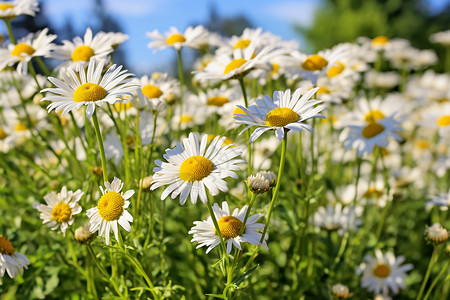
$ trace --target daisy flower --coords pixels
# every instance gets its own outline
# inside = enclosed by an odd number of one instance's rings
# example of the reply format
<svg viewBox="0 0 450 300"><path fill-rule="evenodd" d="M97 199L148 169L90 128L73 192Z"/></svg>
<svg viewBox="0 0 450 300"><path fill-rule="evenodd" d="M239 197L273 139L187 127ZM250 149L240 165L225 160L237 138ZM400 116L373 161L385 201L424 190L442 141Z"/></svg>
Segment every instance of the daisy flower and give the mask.
<svg viewBox="0 0 450 300"><path fill-rule="evenodd" d="M154 49L154 52L170 47L172 47L178 51L184 46L192 48L199 48L200 45L204 43L204 41L208 39L209 33L203 26L200 25L195 27L189 26L183 34L174 27L170 27L170 30L164 34L160 34L158 30L146 33L148 37L153 40L153 41L148 44L148 47Z"/></svg>
<svg viewBox="0 0 450 300"><path fill-rule="evenodd" d="M413 265L409 264L401 265L405 259L402 255L396 258L392 252L388 252L384 255L378 248L375 252L375 257L368 255L363 259L367 262L361 264L357 273L363 273L361 280L361 286L376 294L380 293L385 296L388 296L389 289L395 294L399 293L399 289L405 288L405 282L406 272L413 269Z"/></svg>
<svg viewBox="0 0 450 300"><path fill-rule="evenodd" d="M163 103L172 104L179 99L179 82L176 80L169 77L167 73L154 72L150 77L146 75L142 76L140 79L136 78L133 80L141 87L138 91L139 99L142 99L143 99L142 104L140 100L139 106L143 106L145 102L150 109L154 109L163 108Z"/></svg>
<svg viewBox="0 0 450 300"><path fill-rule="evenodd" d="M7 238L0 234L0 278L4 276L6 270L11 279L13 278L20 272L22 275L24 267L26 270L30 262L26 256L20 253L16 252L14 247L8 238Z"/></svg>
<svg viewBox="0 0 450 300"><path fill-rule="evenodd" d="M96 104L99 107L104 101L113 104L119 101L124 102L117 98L136 90L136 84L132 83L130 78L133 74L127 72L127 70L122 70L122 66L116 67L116 65L112 65L103 76L101 75L104 65L103 61L97 62L91 59L86 71L81 64L76 65L75 70L68 68L67 73L61 72L63 81L53 77L48 77L49 81L54 84L57 88L48 88L40 91L49 93L40 101L53 101L47 108L49 112L54 109L57 113L62 110L62 116L64 116L70 111L74 109L78 109L86 104L86 115L89 119L94 112Z"/></svg>
<svg viewBox="0 0 450 300"><path fill-rule="evenodd" d="M10 20L15 18L20 15L24 14L32 16L35 16L35 13L39 11L38 5L38 1L34 0L17 0L15 1L0 1L0 19L6 20Z"/></svg>
<svg viewBox="0 0 450 300"><path fill-rule="evenodd" d="M40 213L41 211L40 217L47 226L54 230L60 229L64 237L68 227L72 225L74 221L73 216L80 213L82 209L78 203L83 195L84 193L79 188L76 192L68 191L66 186L63 186L60 193L52 192L44 196L45 204L36 203L34 206Z"/></svg>
<svg viewBox="0 0 450 300"><path fill-rule="evenodd" d="M240 211L237 207L231 215L227 202L223 201L221 209L217 203L215 203L212 208L215 216L218 221L220 232L226 244L227 254L231 252L233 245L240 250L242 250L241 243L247 242L254 245L259 245L265 247L268 251L267 242L266 244L267 234L262 243L260 243L262 233L259 231L263 229L264 224L260 223L256 223L262 216L262 214L257 214L248 217L242 234L240 234L245 216L248 208L247 204ZM195 227L194 225L188 233L193 235L191 242L199 242L197 249L204 246L208 246L206 253L208 253L215 247L220 244L220 240L211 217L210 215L205 221L194 221Z"/></svg>
<svg viewBox="0 0 450 300"><path fill-rule="evenodd" d="M250 142L254 142L262 134L269 130L274 130L277 137L280 141L283 140L286 129L301 131L305 129L312 133L312 127L303 122L313 117L326 118L318 113L326 107L322 105L315 106L323 101L318 100L310 100L311 96L319 89L315 88L306 92L302 89L296 89L291 98L291 92L289 88L285 92L279 91L275 91L273 95L273 100L267 95L257 100L255 105L250 105L248 108L238 105L239 108L243 110L246 114L235 114L236 124L244 124L248 125L240 133L254 126L259 126L250 137Z"/></svg>
<svg viewBox="0 0 450 300"><path fill-rule="evenodd" d="M429 108L422 113L422 120L420 121L420 125L425 128L427 128L438 131L440 137L446 140L450 137L450 103L446 103L442 104L436 105Z"/></svg>
<svg viewBox="0 0 450 300"><path fill-rule="evenodd" d="M93 36L92 30L88 27L83 39L80 37L75 37L72 42L65 40L63 41L63 45L55 47L54 51L49 56L56 59L64 60L64 63L58 66L58 68L70 67L74 67L75 64L82 64L84 68L91 60L106 60L108 55L113 51L113 44L117 40L111 35L101 33Z"/></svg>
<svg viewBox="0 0 450 300"><path fill-rule="evenodd" d="M47 57L55 45L51 43L58 37L55 35L48 34L48 27L43 30L36 33L31 33L19 40L17 44L9 44L6 49L0 49L0 70L4 69L7 66L11 66L18 61L17 70L20 75L27 74L28 62L34 57Z"/></svg>
<svg viewBox="0 0 450 300"><path fill-rule="evenodd" d="M425 205L426 206L436 205L440 207L441 210L448 210L450 206L450 189L448 193L443 193L436 196L435 195L431 196L430 197L431 200L426 202Z"/></svg>
<svg viewBox="0 0 450 300"><path fill-rule="evenodd" d="M118 224L122 226L126 231L131 232L131 227L129 222L133 222L133 218L130 213L126 210L131 203L127 200L135 194L134 190L129 190L124 193L121 193L123 182L115 176L114 179L111 183L105 181L105 190L100 185L100 189L102 192L102 196L98 202L98 206L87 210L86 214L90 220L91 225L90 228L90 232L93 233L97 231L99 236L105 236L106 244L109 245L111 228L114 233L116 241L119 241L118 235L119 233L118 228Z"/></svg>
<svg viewBox="0 0 450 300"><path fill-rule="evenodd" d="M399 122L391 118L385 118L372 122L362 125L348 125L349 130L343 144L346 144L346 151L352 147L358 151L358 155L362 156L365 154L371 154L376 146L381 147L387 147L389 143L388 137L392 137L398 141L402 138L394 131L402 130L402 128L399 124Z"/></svg>
<svg viewBox="0 0 450 300"><path fill-rule="evenodd" d="M237 156L241 155L242 151L230 144L223 146L226 137L216 136L207 148L208 134L203 135L200 143L195 133L190 133L188 138L184 138L183 143L178 142L175 148L166 150L166 154L162 156L168 161L166 162L156 160L155 163L158 166L153 169L155 173L154 180L150 189L154 190L159 187L165 185L169 185L163 192L160 200L164 200L170 193L173 200L179 195L181 205L184 205L189 195L194 205L199 197L204 204L208 201L205 185L212 196L217 195L219 191L228 192L228 187L224 178L229 177L237 179L238 177L234 171L239 169L238 164L245 162L241 159L233 159Z"/></svg>
<svg viewBox="0 0 450 300"><path fill-rule="evenodd" d="M333 231L338 230L338 233L341 235L350 228L354 232L362 223L360 218L364 209L360 206L354 207L347 206L343 207L341 203L338 203L334 206L329 204L325 207L320 206L317 211L312 218L314 225L328 231Z"/></svg>
<svg viewBox="0 0 450 300"><path fill-rule="evenodd" d="M437 43L441 44L446 47L450 46L450 30L445 30L447 31L443 31L435 33L431 35L430 36L430 41L433 43Z"/></svg>

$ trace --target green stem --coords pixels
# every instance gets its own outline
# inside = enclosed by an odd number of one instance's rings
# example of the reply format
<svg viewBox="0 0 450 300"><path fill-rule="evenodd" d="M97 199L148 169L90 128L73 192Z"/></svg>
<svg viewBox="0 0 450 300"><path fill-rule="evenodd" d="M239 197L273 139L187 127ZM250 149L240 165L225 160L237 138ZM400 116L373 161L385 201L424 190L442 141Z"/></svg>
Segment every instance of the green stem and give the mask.
<svg viewBox="0 0 450 300"><path fill-rule="evenodd" d="M42 89L37 78L37 76L34 68L31 61L28 62L28 67L29 71L34 79L36 83L38 90L41 91Z"/></svg>
<svg viewBox="0 0 450 300"><path fill-rule="evenodd" d="M47 67L45 65L42 59L40 58L42 57L35 57L35 59L37 62L40 68L45 75L48 76L51 74Z"/></svg>
<svg viewBox="0 0 450 300"><path fill-rule="evenodd" d="M437 259L439 246L434 246L432 255L430 259L426 273L421 286L420 290L416 299L416 300L420 300L425 289L426 284L430 275L432 268L436 260Z"/></svg>
<svg viewBox="0 0 450 300"><path fill-rule="evenodd" d="M269 209L266 219L266 221L263 232L261 238L260 243L262 243L266 234L270 220L276 200L277 200L278 193L280 188L281 180L283 174L285 162L287 145L287 133L285 133L285 134L282 145L282 151L280 161L280 165L278 174L277 179L277 181L273 194Z"/></svg>
<svg viewBox="0 0 450 300"><path fill-rule="evenodd" d="M381 160L383 169L384 179L384 183L387 195L386 203L384 208L382 212L381 219L378 224L376 235L376 241L378 242L381 236L381 235L385 221L385 218L386 220L389 209L391 200L390 197L390 191L389 176L388 169L386 168L384 160L383 155L381 152L381 148L379 148L379 156Z"/></svg>
<svg viewBox="0 0 450 300"><path fill-rule="evenodd" d="M180 112L180 119L178 123L178 128L179 134L181 131L181 119L183 112L183 107L184 87L184 79L183 66L182 61L181 50L180 48L177 52L178 69L180 85L180 98L179 102Z"/></svg>
<svg viewBox="0 0 450 300"><path fill-rule="evenodd" d="M99 125L97 114L97 110L94 110L94 112L92 116L93 122L98 144L101 157L102 169L103 176L104 182L108 182L107 169L107 165L104 148L103 143L103 141Z"/></svg>
<svg viewBox="0 0 450 300"><path fill-rule="evenodd" d="M15 45L16 43L16 42L12 29L11 24L11 20L6 19L5 21L7 29L11 43Z"/></svg>
<svg viewBox="0 0 450 300"><path fill-rule="evenodd" d="M447 271L450 265L450 260L449 260L446 265L441 271L436 278L435 278L427 292L424 298L424 300L427 300L435 286L436 286L440 279Z"/></svg>
<svg viewBox="0 0 450 300"><path fill-rule="evenodd" d="M247 147L248 155L248 176L250 176L251 175L253 171L252 164L252 149L250 141L249 142L250 136L250 130L246 130ZM239 81L242 92L244 99L245 106L247 109L248 105L248 100L245 86L243 77L239 77L238 80Z"/></svg>

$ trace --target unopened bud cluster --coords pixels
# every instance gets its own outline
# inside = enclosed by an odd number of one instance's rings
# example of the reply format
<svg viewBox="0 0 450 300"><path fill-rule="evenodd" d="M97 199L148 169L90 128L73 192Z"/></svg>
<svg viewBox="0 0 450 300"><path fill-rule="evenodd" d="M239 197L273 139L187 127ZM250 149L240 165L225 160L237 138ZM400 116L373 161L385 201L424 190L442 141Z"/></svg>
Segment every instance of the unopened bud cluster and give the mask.
<svg viewBox="0 0 450 300"><path fill-rule="evenodd" d="M262 174L258 173L256 175L252 175L247 178L247 182L248 186L253 193L258 194L262 194L266 192L271 188L269 180L265 178Z"/></svg>
<svg viewBox="0 0 450 300"><path fill-rule="evenodd" d="M275 186L277 181L277 177L273 172L269 171L261 171L256 174L260 174L269 181L271 187L273 187Z"/></svg>

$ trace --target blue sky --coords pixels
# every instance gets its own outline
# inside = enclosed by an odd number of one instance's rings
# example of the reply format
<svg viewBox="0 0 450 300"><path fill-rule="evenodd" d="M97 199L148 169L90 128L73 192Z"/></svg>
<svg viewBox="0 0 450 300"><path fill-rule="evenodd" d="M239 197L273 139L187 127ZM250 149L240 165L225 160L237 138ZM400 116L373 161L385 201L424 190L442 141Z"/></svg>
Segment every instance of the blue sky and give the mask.
<svg viewBox="0 0 450 300"><path fill-rule="evenodd" d="M221 17L240 15L246 15L255 27L261 27L266 31L279 35L284 39L289 40L295 39L301 41L293 29L292 24L308 25L312 22L315 10L321 5L322 0L104 0L107 13L118 21L122 27L123 32L129 35L130 39L122 46L127 54L128 67L136 73L146 73L157 70L164 71L170 58L174 56L172 49L167 49L155 53L146 46L150 40L146 36L146 32L157 29L161 32L168 30L170 26L174 26L181 30L192 24L200 24L208 21L210 4L214 3ZM90 0L40 0L46 4L46 12L53 26L58 27L63 25L69 19L78 33L85 32L86 27L95 25L95 20L92 16L94 1ZM437 9L441 8L449 0L427 0L431 6Z"/></svg>

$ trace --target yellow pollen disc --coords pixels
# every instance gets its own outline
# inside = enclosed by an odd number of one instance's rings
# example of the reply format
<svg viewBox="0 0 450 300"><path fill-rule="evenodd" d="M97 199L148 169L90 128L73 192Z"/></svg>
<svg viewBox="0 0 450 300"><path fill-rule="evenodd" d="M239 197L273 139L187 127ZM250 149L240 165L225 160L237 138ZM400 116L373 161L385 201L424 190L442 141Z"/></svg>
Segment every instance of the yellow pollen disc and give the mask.
<svg viewBox="0 0 450 300"><path fill-rule="evenodd" d="M242 226L242 222L237 218L232 216L223 216L225 217L221 217L218 221L218 224L220 231L221 234L224 239L234 238L238 236ZM215 233L217 236L217 233L215 229Z"/></svg>
<svg viewBox="0 0 450 300"><path fill-rule="evenodd" d="M381 278L385 278L389 276L390 274L390 270L389 266L383 263L379 263L374 267L373 272L373 274L377 277Z"/></svg>
<svg viewBox="0 0 450 300"><path fill-rule="evenodd" d="M389 41L390 40L386 37L384 36L377 36L379 37L375 37L372 41L372 44L375 45L384 45L388 43Z"/></svg>
<svg viewBox="0 0 450 300"><path fill-rule="evenodd" d="M235 49L244 49L248 47L250 45L251 41L247 39L242 39L244 40L239 40L239 41L235 43L234 48Z"/></svg>
<svg viewBox="0 0 450 300"><path fill-rule="evenodd" d="M327 88L323 87L319 87L319 88L316 93L319 94L328 94L332 92Z"/></svg>
<svg viewBox="0 0 450 300"><path fill-rule="evenodd" d="M336 76L343 72L345 68L343 64L339 62L336 62L334 66L327 70L326 75L331 78Z"/></svg>
<svg viewBox="0 0 450 300"><path fill-rule="evenodd" d="M430 145L430 143L426 140L422 139L418 139L416 142L416 146L421 149L429 149Z"/></svg>
<svg viewBox="0 0 450 300"><path fill-rule="evenodd" d="M97 84L91 83L85 83L76 89L73 97L75 102L92 102L104 99L107 95L107 93L105 89L101 86Z"/></svg>
<svg viewBox="0 0 450 300"><path fill-rule="evenodd" d="M223 143L222 146L223 147L230 144L234 145L231 147L235 147L233 141L231 139L227 138L226 138ZM209 134L208 133L207 140L208 142L212 141L212 140L218 136L219 135Z"/></svg>
<svg viewBox="0 0 450 300"><path fill-rule="evenodd" d="M208 159L203 156L192 156L187 159L181 164L179 173L180 179L184 180L189 182L200 181L205 178L211 174L214 168L214 164Z"/></svg>
<svg viewBox="0 0 450 300"><path fill-rule="evenodd" d="M14 5L3 3L4 4L0 4L0 10L5 10L10 9L15 7Z"/></svg>
<svg viewBox="0 0 450 300"><path fill-rule="evenodd" d="M272 65L272 69L270 73L272 74L270 75L273 75L277 73L278 73L279 69L279 64L274 63L270 64Z"/></svg>
<svg viewBox="0 0 450 300"><path fill-rule="evenodd" d="M8 255L10 256L14 254L14 248L11 242L5 237L1 235L0 236L0 253L3 254Z"/></svg>
<svg viewBox="0 0 450 300"><path fill-rule="evenodd" d="M383 113L381 111L377 110L370 110L365 116L365 121L369 123L373 123L380 119L383 119L385 117Z"/></svg>
<svg viewBox="0 0 450 300"><path fill-rule="evenodd" d="M7 135L1 127L0 130L0 140L2 140L6 138L7 136Z"/></svg>
<svg viewBox="0 0 450 300"><path fill-rule="evenodd" d="M226 74L240 67L247 62L247 60L242 58L238 58L240 59L235 59L233 60L225 67L224 74Z"/></svg>
<svg viewBox="0 0 450 300"><path fill-rule="evenodd" d="M27 130L27 127L23 124L24 123L18 122L15 127L14 130L18 132Z"/></svg>
<svg viewBox="0 0 450 300"><path fill-rule="evenodd" d="M180 118L180 123L185 123L192 122L194 120L192 116L187 114L182 114Z"/></svg>
<svg viewBox="0 0 450 300"><path fill-rule="evenodd" d="M125 200L120 193L113 191L109 191L103 195L100 199L97 207L99 213L103 220L109 221L113 221L118 220L122 215L124 210L123 206L125 205Z"/></svg>
<svg viewBox="0 0 450 300"><path fill-rule="evenodd" d="M132 106L132 102L130 101L126 102L128 103L123 103L119 102L114 104L115 107L117 111L124 111L130 109Z"/></svg>
<svg viewBox="0 0 450 300"><path fill-rule="evenodd" d="M72 54L72 61L84 61L86 62L90 60L90 58L94 55L94 51L90 46L82 45L84 46L80 46L75 49Z"/></svg>
<svg viewBox="0 0 450 300"><path fill-rule="evenodd" d="M442 127L449 126L450 124L450 115L447 115L440 117L437 122L438 125Z"/></svg>
<svg viewBox="0 0 450 300"><path fill-rule="evenodd" d="M29 45L28 44L20 43L18 44L17 44L11 53L12 56L23 56L22 53L27 53L25 54L32 55L35 51L35 49Z"/></svg>
<svg viewBox="0 0 450 300"><path fill-rule="evenodd" d="M55 205L52 211L52 217L56 222L61 223L66 222L71 219L72 215L72 211L68 204L66 203L57 203L59 204Z"/></svg>
<svg viewBox="0 0 450 300"><path fill-rule="evenodd" d="M238 107L236 107L233 111L233 117L236 115L240 114L245 115L247 114L244 110Z"/></svg>
<svg viewBox="0 0 450 300"><path fill-rule="evenodd" d="M162 95L162 91L157 87L153 85L147 84L149 85L145 85L142 89L143 94L150 99L157 98L161 96Z"/></svg>
<svg viewBox="0 0 450 300"><path fill-rule="evenodd" d="M168 37L166 41L168 43L166 44L172 45L176 43L181 43L186 41L185 37L182 34L176 33Z"/></svg>
<svg viewBox="0 0 450 300"><path fill-rule="evenodd" d="M372 187L371 187L364 193L364 197L374 199L380 198L383 194L383 191L377 189Z"/></svg>
<svg viewBox="0 0 450 300"><path fill-rule="evenodd" d="M269 126L279 127L283 127L291 123L298 121L300 117L296 112L289 108L285 107L279 107L281 108L276 108L270 111L267 115L265 119L265 124Z"/></svg>
<svg viewBox="0 0 450 300"><path fill-rule="evenodd" d="M328 61L324 58L323 57L316 54L315 54L311 56L310 56L303 62L302 66L305 70L312 71L318 71L323 69L328 63Z"/></svg>
<svg viewBox="0 0 450 300"><path fill-rule="evenodd" d="M382 125L375 122L371 123L369 123L362 131L363 138L364 137L368 139L372 138L383 132L385 128Z"/></svg>
<svg viewBox="0 0 450 300"><path fill-rule="evenodd" d="M210 97L207 101L207 105L215 106L219 106L219 107L224 105L225 104L229 102L228 98L221 96L212 96L214 97Z"/></svg>

